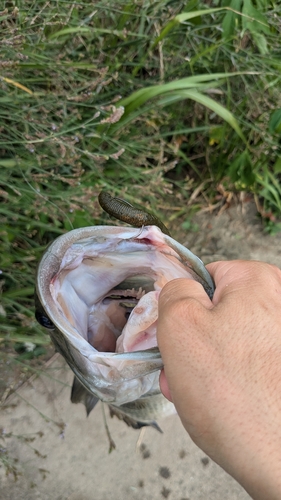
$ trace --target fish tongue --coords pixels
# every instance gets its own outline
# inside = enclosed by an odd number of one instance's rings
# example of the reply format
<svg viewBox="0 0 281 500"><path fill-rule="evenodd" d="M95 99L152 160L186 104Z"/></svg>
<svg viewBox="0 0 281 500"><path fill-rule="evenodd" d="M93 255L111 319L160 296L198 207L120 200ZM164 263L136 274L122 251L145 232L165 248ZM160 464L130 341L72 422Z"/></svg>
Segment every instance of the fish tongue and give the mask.
<svg viewBox="0 0 281 500"><path fill-rule="evenodd" d="M159 291L151 291L144 295L139 301L136 307L132 311L124 328L121 335L117 340L116 348L116 352L130 352L145 349L149 349L157 346L156 331L156 324L158 316L158 303Z"/></svg>

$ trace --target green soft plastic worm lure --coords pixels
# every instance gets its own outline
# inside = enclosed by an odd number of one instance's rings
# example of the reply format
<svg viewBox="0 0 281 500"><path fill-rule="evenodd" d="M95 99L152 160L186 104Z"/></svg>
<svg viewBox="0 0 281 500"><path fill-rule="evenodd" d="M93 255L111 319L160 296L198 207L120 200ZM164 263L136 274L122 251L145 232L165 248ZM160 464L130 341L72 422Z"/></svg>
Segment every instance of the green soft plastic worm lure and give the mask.
<svg viewBox="0 0 281 500"><path fill-rule="evenodd" d="M108 192L102 191L99 195L98 199L100 205L108 214L121 221L129 224L134 227L138 227L154 225L160 228L163 233L171 236L166 226L154 215L150 213L140 209L135 208L131 204L124 200L117 198L111 196Z"/></svg>

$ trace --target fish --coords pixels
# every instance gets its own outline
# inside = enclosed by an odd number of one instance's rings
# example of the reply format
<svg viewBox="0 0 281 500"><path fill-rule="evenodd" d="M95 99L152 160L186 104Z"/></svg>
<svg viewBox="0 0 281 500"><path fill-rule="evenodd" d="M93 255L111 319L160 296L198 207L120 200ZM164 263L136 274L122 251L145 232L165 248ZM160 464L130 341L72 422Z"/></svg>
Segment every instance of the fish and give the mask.
<svg viewBox="0 0 281 500"><path fill-rule="evenodd" d="M47 247L38 265L36 279L35 304L35 315L38 322L47 329L57 351L63 356L75 375L71 395L71 402L84 404L88 415L100 399L109 406L111 416L115 415L130 426L137 429L150 425L160 430L157 421L161 417L175 413L174 405L162 395L159 385L159 376L163 363L157 344L158 297L164 285L172 279L185 278L200 282L211 299L214 292L214 283L202 261L188 249L172 238L164 224L152 214L134 208L127 201L112 197L109 193L102 192L99 197L100 204L106 212L124 222L132 222L136 227L102 225L78 228L61 235Z"/></svg>

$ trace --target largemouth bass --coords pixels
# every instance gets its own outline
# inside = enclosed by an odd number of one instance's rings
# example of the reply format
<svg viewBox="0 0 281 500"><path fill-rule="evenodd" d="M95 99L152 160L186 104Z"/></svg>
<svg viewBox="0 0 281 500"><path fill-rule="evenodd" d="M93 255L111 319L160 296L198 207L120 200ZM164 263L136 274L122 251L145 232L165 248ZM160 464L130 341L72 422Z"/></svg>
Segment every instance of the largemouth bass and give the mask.
<svg viewBox="0 0 281 500"><path fill-rule="evenodd" d="M46 250L38 266L36 285L36 318L49 332L56 349L65 359L75 375L71 398L72 402L84 402L88 415L99 399L110 405L111 412L136 429L144 425L157 425L155 419L175 411L173 405L162 396L159 387L159 373L163 365L156 338L159 293L165 284L174 278L188 278L200 282L208 295L212 297L214 289L213 281L200 259L168 235L163 233L155 224L136 228L109 226L97 226L75 229L57 238ZM128 213L128 203L107 196L106 200L116 207L109 213L122 219L122 211ZM134 219L135 225L143 225L140 211L138 220ZM158 220L149 213L149 220L160 225ZM105 199L100 199L101 205Z"/></svg>

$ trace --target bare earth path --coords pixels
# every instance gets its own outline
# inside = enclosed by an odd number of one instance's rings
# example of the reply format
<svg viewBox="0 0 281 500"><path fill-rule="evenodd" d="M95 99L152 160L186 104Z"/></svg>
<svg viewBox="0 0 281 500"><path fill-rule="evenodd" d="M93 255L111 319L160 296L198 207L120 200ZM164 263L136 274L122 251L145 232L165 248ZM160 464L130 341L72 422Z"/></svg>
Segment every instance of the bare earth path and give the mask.
<svg viewBox="0 0 281 500"><path fill-rule="evenodd" d="M71 405L69 400L72 375L60 357L56 357L39 378L34 378L19 389L6 403L0 414L0 427L13 436L7 436L1 446L7 447L7 461L12 465L12 459L17 459L16 469L20 474L16 482L12 474L6 475L4 468L0 468L0 498L4 500L119 500L127 499L138 500L154 500L166 498L174 500L247 500L249 496L229 476L204 455L190 440L176 415L159 423L165 434L158 433L153 429L147 429L141 433L128 428L116 419L108 419L109 429L118 448L108 455L108 444L100 403L87 419L83 406ZM200 232L188 234L174 228L173 236L185 244L207 263L212 260L241 258L263 260L281 266L281 234L271 237L264 234L252 204L248 203L241 207L233 207L219 217L202 215L195 218L200 227Z"/></svg>

